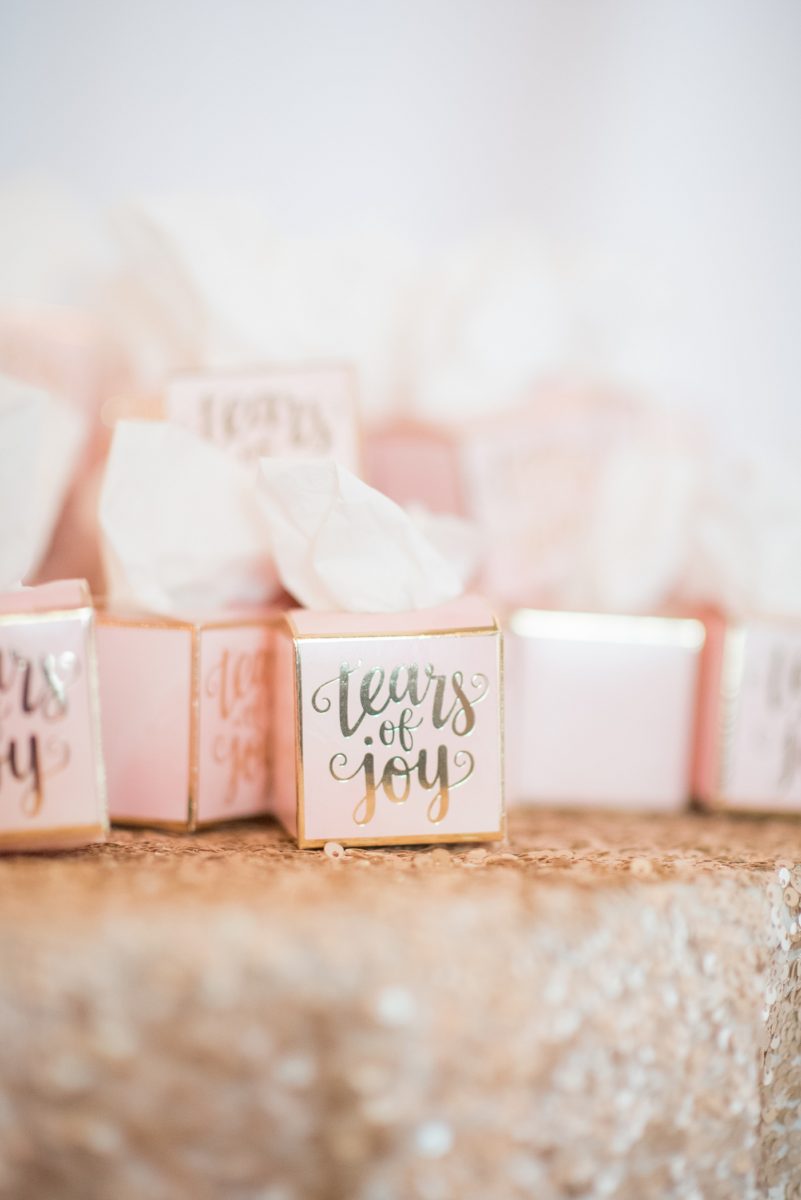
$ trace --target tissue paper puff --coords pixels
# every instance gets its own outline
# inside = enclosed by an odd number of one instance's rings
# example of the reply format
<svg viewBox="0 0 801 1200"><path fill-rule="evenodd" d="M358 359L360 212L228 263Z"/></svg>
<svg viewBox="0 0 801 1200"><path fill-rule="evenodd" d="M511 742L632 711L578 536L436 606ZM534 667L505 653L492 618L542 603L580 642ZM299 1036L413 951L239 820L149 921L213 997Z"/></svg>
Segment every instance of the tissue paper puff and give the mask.
<svg viewBox="0 0 801 1200"><path fill-rule="evenodd" d="M716 614L706 618L708 636L703 666L695 765L695 793L708 806L752 811L801 812L801 620L746 617L729 623Z"/></svg>
<svg viewBox="0 0 801 1200"><path fill-rule="evenodd" d="M697 687L705 626L696 619L524 610L512 615L505 634L507 796L509 804L524 803L679 811L690 798Z"/></svg>
<svg viewBox="0 0 801 1200"><path fill-rule="evenodd" d="M162 422L122 421L116 426L101 494L100 513L109 602L112 607L153 612L179 617L188 614L217 614L231 607L263 605L275 595L278 586L270 555L269 531L256 494L252 470L215 446L178 427Z"/></svg>
<svg viewBox="0 0 801 1200"><path fill-rule="evenodd" d="M59 454L58 465L64 476L62 503L48 549L33 577L36 582L58 579L76 574L86 577L95 592L100 586L101 576L97 506L97 471L106 454L110 431L101 418L101 408L117 390L130 386L131 367L107 330L88 314L72 309L40 306L0 306L0 373L46 391L59 411L59 425L69 422L76 431L72 442L55 435Z"/></svg>
<svg viewBox="0 0 801 1200"><path fill-rule="evenodd" d="M378 614L291 612L277 626L275 689L275 813L302 846L320 846L329 840L352 845L370 845L493 840L503 834L501 683L501 634L484 601L470 595L438 608L408 613Z"/></svg>
<svg viewBox="0 0 801 1200"><path fill-rule="evenodd" d="M108 829L100 742L92 610L86 586L71 582L6 593L0 596L0 851L64 849L103 840Z"/></svg>
<svg viewBox="0 0 801 1200"><path fill-rule="evenodd" d="M330 457L358 475L361 469L355 371L345 365L336 363L287 366L271 366L251 371L186 373L173 376L168 383L164 404L167 418L235 453L246 462L263 457Z"/></svg>
<svg viewBox="0 0 801 1200"><path fill-rule="evenodd" d="M407 512L336 463L322 460L294 461L263 459L260 465L259 494L278 571L285 588L304 606L313 610L379 613L431 607L456 597L465 589L461 572L466 563L461 541L452 559L435 546L433 539L422 532Z"/></svg>
<svg viewBox="0 0 801 1200"><path fill-rule="evenodd" d="M104 750L112 821L186 830L267 812L271 772L269 748L273 629L271 614L192 622L134 614L99 613L97 635Z"/></svg>
<svg viewBox="0 0 801 1200"><path fill-rule="evenodd" d="M195 197L129 204L116 213L114 226L123 265L110 301L119 327L146 370L145 386L156 386L171 369L227 367L244 363L291 362L338 359L356 363L366 398L373 408L388 409L395 389L399 334L406 317L409 280L415 276L417 256L406 247L378 237L342 241L290 239L275 235L258 206L234 200L207 200Z"/></svg>

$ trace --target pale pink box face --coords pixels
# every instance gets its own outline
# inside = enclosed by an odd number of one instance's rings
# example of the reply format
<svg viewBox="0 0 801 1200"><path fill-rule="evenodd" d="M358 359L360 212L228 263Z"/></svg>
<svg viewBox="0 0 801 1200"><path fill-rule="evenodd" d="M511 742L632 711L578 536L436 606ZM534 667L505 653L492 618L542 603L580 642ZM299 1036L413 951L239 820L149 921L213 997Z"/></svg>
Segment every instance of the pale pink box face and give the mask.
<svg viewBox="0 0 801 1200"><path fill-rule="evenodd" d="M500 691L501 637L490 611L478 598L468 597L441 608L408 614L369 615L292 612L283 632L278 634L276 685L281 696L295 694L294 711L288 702L276 719L276 813L302 846L322 845L329 840L347 844L394 844L496 839L503 834L501 695Z"/></svg>
<svg viewBox="0 0 801 1200"><path fill-rule="evenodd" d="M354 473L360 474L360 449L355 376L351 369L341 364L323 364L304 367L272 367L250 372L214 372L178 375L169 380L165 401L166 417L250 462L262 457L333 458Z"/></svg>
<svg viewBox="0 0 801 1200"><path fill-rule="evenodd" d="M801 812L801 622L752 619L727 627L722 633L721 654L707 681L708 715L700 757L699 796L707 802L733 809Z"/></svg>
<svg viewBox="0 0 801 1200"><path fill-rule="evenodd" d="M514 614L506 638L507 792L510 804L562 805L669 811L684 808L690 796L697 688L704 629L699 620L553 612L529 610Z"/></svg>
<svg viewBox="0 0 801 1200"><path fill-rule="evenodd" d="M66 582L4 595L0 603L0 850L61 849L103 840L108 828L99 729L93 635L93 614L85 588Z"/></svg>
<svg viewBox="0 0 801 1200"><path fill-rule="evenodd" d="M105 614L98 626L98 650L105 750L111 818L117 822L190 829L269 811L272 619L194 623Z"/></svg>
<svg viewBox="0 0 801 1200"><path fill-rule="evenodd" d="M198 813L200 821L214 821L265 813L268 809L271 771L269 739L271 709L272 631L264 624L204 629L200 643L200 679Z"/></svg>

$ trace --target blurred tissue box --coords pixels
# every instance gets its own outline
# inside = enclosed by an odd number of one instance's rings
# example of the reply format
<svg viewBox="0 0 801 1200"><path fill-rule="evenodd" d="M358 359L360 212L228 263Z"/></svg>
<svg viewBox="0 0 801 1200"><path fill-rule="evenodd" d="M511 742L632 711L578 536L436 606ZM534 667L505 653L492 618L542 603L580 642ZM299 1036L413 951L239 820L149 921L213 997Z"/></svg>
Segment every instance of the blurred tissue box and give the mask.
<svg viewBox="0 0 801 1200"><path fill-rule="evenodd" d="M307 607L286 613L275 629L275 813L302 846L322 846L329 840L354 846L500 839L503 831L501 684L501 633L485 601L462 594L463 583L453 562L416 527L406 512L335 463L261 460L261 494L280 577L286 589Z"/></svg>
<svg viewBox="0 0 801 1200"><path fill-rule="evenodd" d="M110 815L115 822L187 830L224 821L268 812L270 793L270 757L269 753L273 620L269 613L193 621L152 615L102 611L98 613L97 637L103 736Z"/></svg>
<svg viewBox="0 0 801 1200"><path fill-rule="evenodd" d="M361 456L357 390L355 369L340 363L284 365L249 371L213 371L175 374L168 382L163 406L167 419L185 427L249 462L266 456L311 458L318 457L334 458L354 473L361 473Z"/></svg>
<svg viewBox="0 0 801 1200"><path fill-rule="evenodd" d="M269 745L273 603L278 585L270 554L267 525L260 509L252 467L186 431L163 422L120 421L115 429L99 506L109 597L98 620L98 647L104 745L112 820L192 830L202 825L267 812L270 786Z"/></svg>
<svg viewBox="0 0 801 1200"><path fill-rule="evenodd" d="M685 618L522 610L511 616L506 634L506 657L507 794L510 803L587 806L671 811L684 807L690 796L697 688L705 631L701 621Z"/></svg>
<svg viewBox="0 0 801 1200"><path fill-rule="evenodd" d="M574 578L587 558L588 516L604 470L605 459L622 440L632 435L641 417L638 409L626 399L587 392L554 389L532 398L530 402L499 415L479 417L456 424L395 420L371 432L365 445L366 479L401 505L419 503L433 513L453 513L475 521L482 540L483 564L481 584L498 602L511 607L523 603L562 604L575 588Z"/></svg>
<svg viewBox="0 0 801 1200"><path fill-rule="evenodd" d="M696 797L709 806L742 810L801 811L801 620L750 617L729 622L717 615L707 618L707 643L703 666L695 778Z"/></svg>
<svg viewBox="0 0 801 1200"><path fill-rule="evenodd" d="M79 581L65 581L0 594L0 851L67 849L103 840L108 829L99 723L94 634L94 616L87 586Z"/></svg>

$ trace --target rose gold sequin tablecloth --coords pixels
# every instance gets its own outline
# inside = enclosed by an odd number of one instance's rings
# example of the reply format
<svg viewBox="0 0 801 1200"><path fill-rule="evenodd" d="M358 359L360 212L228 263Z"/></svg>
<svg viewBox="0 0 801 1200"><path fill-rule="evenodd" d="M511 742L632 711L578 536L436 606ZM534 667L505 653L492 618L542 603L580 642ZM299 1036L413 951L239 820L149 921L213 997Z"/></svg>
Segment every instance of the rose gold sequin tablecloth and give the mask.
<svg viewBox="0 0 801 1200"><path fill-rule="evenodd" d="M658 818L534 813L512 815L509 845L483 850L349 851L337 862L318 852L299 853L272 827L249 825L189 838L117 831L110 845L70 856L0 860L0 1197L70 1200L217 1200L415 1200L623 1197L627 1200L801 1197L801 1044L799 931L801 824L702 817Z"/></svg>

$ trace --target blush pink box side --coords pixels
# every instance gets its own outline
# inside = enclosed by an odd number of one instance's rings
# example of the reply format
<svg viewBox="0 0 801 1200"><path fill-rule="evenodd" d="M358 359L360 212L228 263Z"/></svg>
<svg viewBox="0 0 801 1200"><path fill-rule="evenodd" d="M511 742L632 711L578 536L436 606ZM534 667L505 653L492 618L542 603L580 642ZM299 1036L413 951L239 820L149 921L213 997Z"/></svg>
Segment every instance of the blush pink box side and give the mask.
<svg viewBox="0 0 801 1200"><path fill-rule="evenodd" d="M331 457L356 474L362 473L362 450L355 369L346 364L335 362L312 362L304 364L288 365L275 364L245 371L177 372L168 382L164 405L166 417L250 462L262 457Z"/></svg>
<svg viewBox="0 0 801 1200"><path fill-rule="evenodd" d="M397 422L371 432L366 439L365 456L365 475L367 482L401 505L420 504L433 513L469 516L461 465L461 447L458 432L407 422Z"/></svg>
<svg viewBox="0 0 801 1200"><path fill-rule="evenodd" d="M507 791L510 803L666 811L682 810L690 798L697 684L705 629L694 619L589 614L530 610L516 613L510 620L506 641Z"/></svg>
<svg viewBox="0 0 801 1200"><path fill-rule="evenodd" d="M108 823L99 728L93 617L86 585L79 581L64 581L37 588L24 589L0 596L0 851L69 849L105 839Z"/></svg>
<svg viewBox="0 0 801 1200"><path fill-rule="evenodd" d="M274 613L259 612L211 620L185 621L141 615L102 613L98 633L104 737L109 783L110 811L114 822L188 830L270 811L269 710Z"/></svg>
<svg viewBox="0 0 801 1200"><path fill-rule="evenodd" d="M209 624L200 631L198 678L197 812L196 817L199 826L245 817L263 815L270 811L272 786L271 715L273 676L274 626L272 621L256 620L237 624Z"/></svg>
<svg viewBox="0 0 801 1200"><path fill-rule="evenodd" d="M381 845L490 840L502 837L504 825L502 754L502 648L500 630L485 602L474 596L438 608L403 614L326 614L297 610L288 613L277 637L275 694L281 709L274 718L276 767L275 814L304 847L320 846L331 840L350 845Z"/></svg>
<svg viewBox="0 0 801 1200"><path fill-rule="evenodd" d="M699 729L699 744L696 757L698 798L709 807L754 812L801 812L801 622L796 619L745 617L727 623L717 620L717 637L711 642L712 656L706 674L701 710L707 715Z"/></svg>
<svg viewBox="0 0 801 1200"><path fill-rule="evenodd" d="M97 633L103 739L111 820L118 823L183 828L191 822L190 793L192 674L192 627L175 622L147 623L100 614Z"/></svg>

